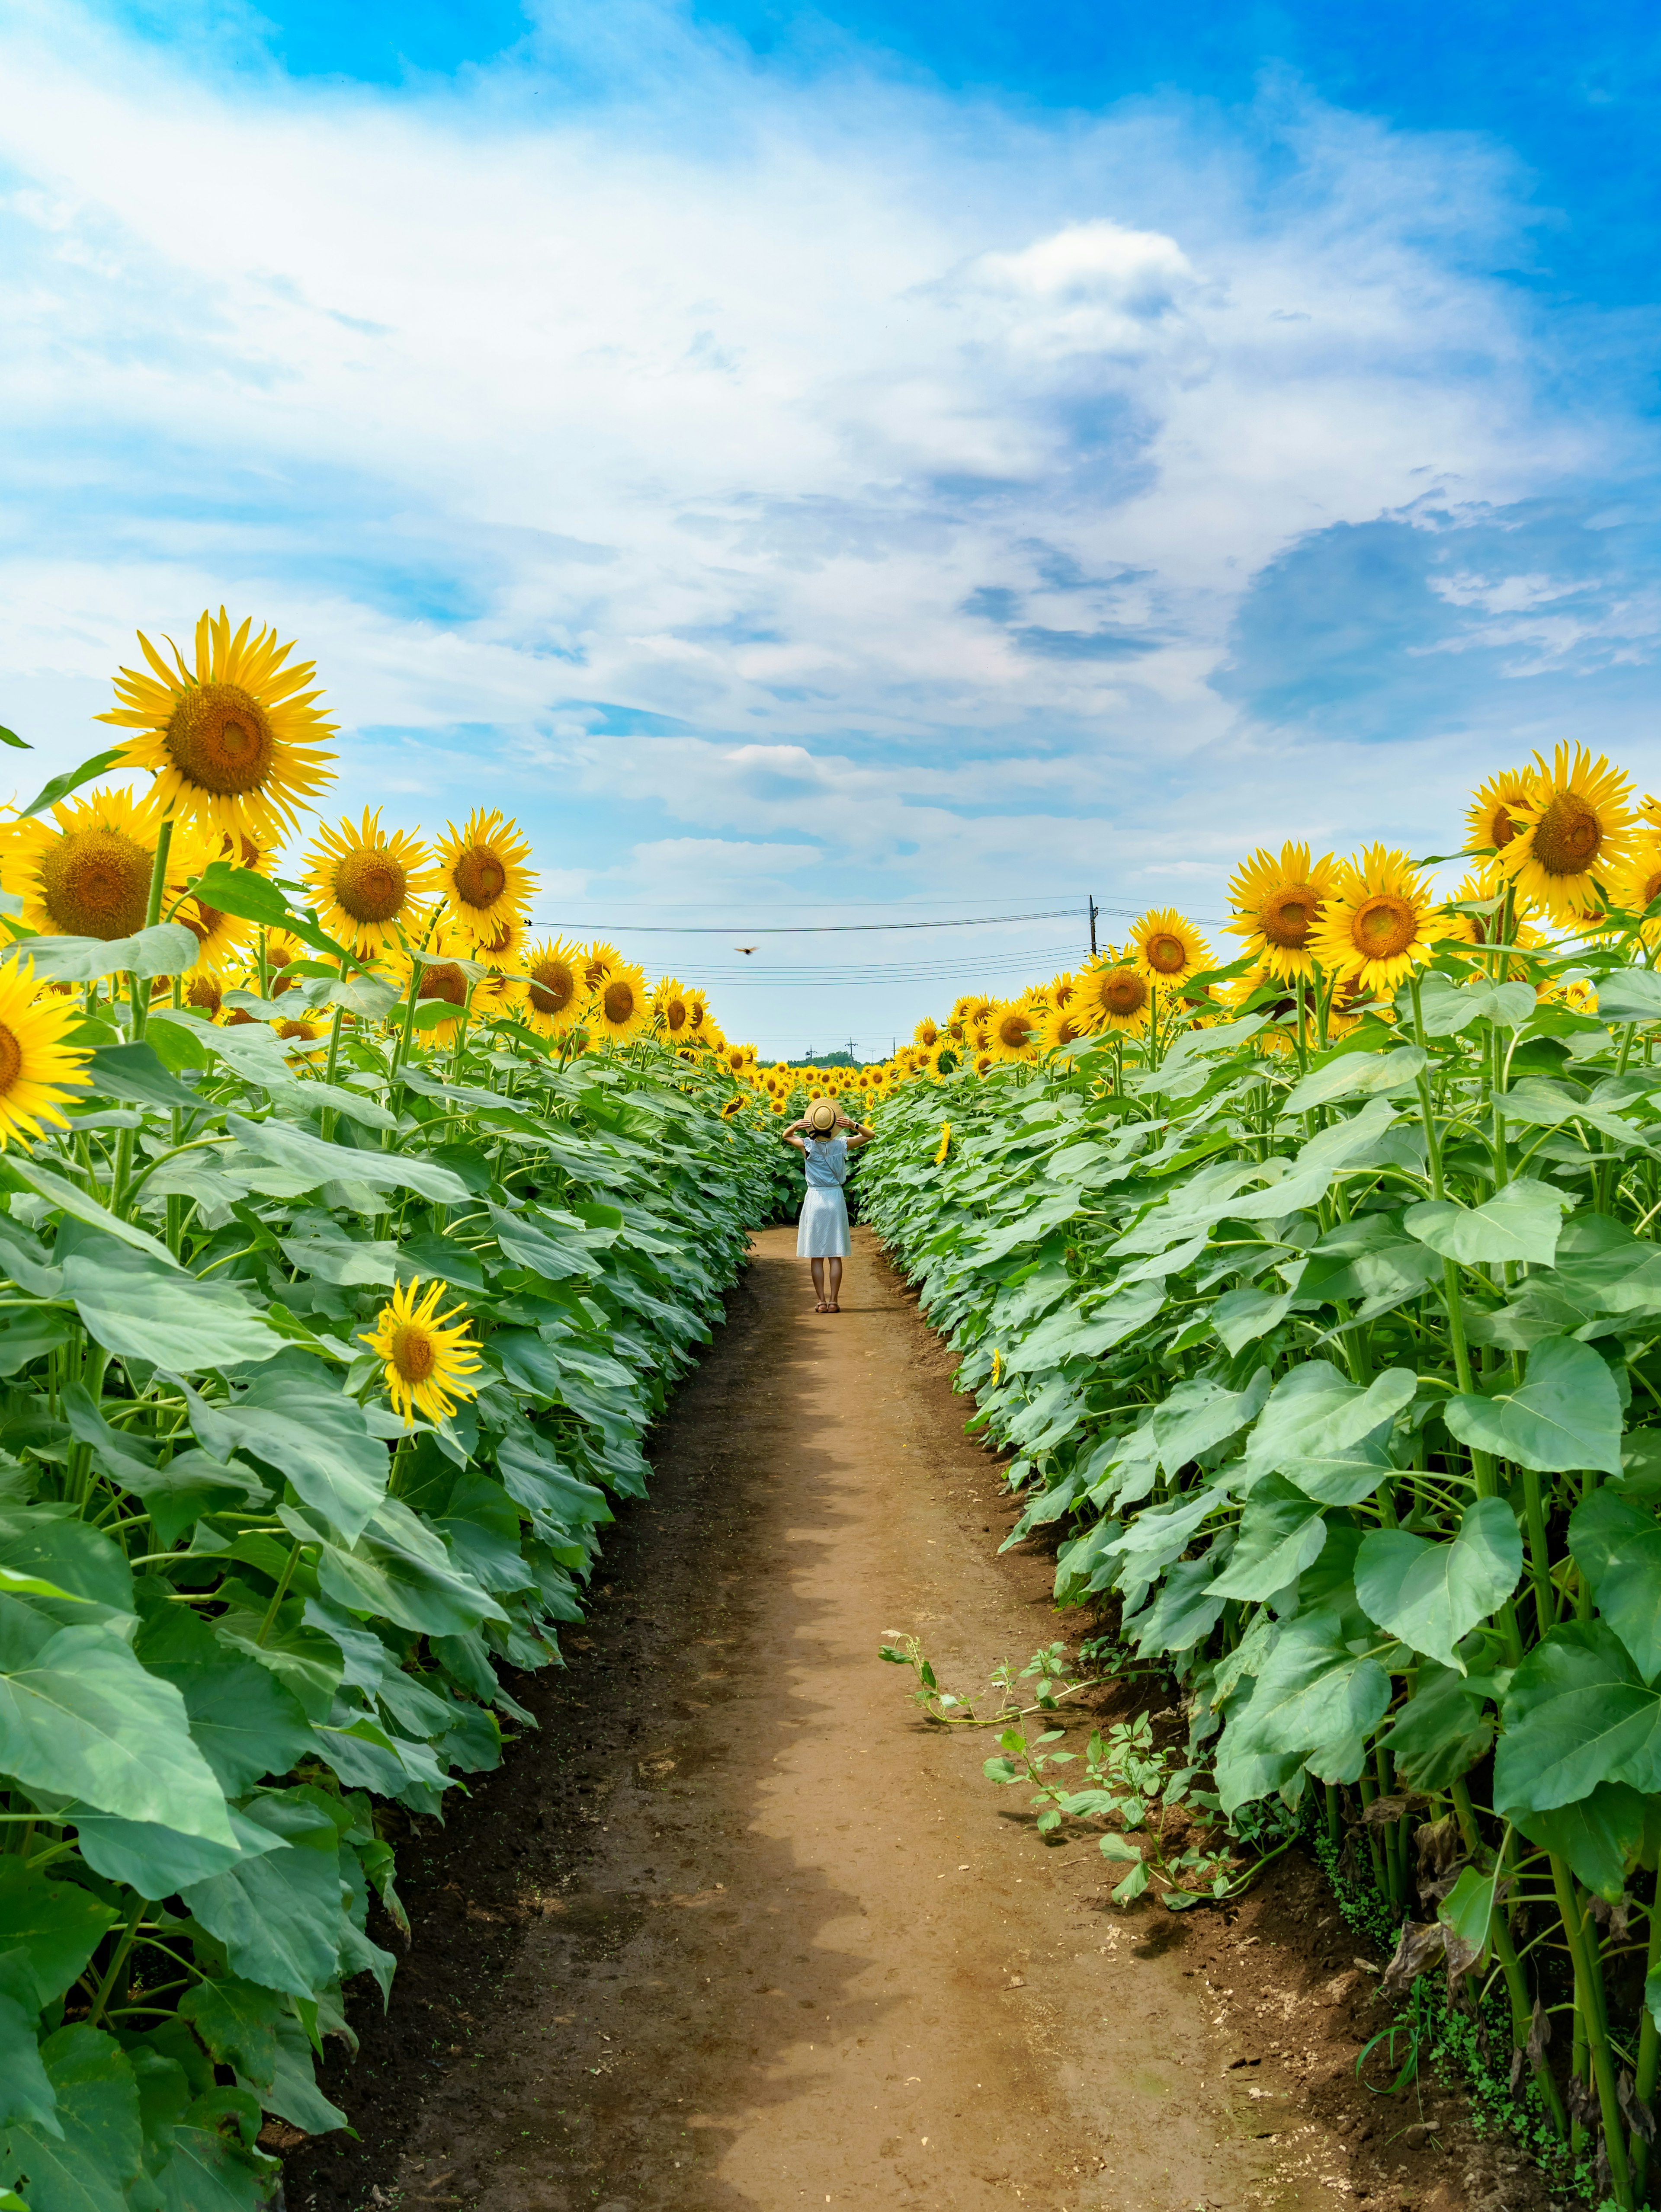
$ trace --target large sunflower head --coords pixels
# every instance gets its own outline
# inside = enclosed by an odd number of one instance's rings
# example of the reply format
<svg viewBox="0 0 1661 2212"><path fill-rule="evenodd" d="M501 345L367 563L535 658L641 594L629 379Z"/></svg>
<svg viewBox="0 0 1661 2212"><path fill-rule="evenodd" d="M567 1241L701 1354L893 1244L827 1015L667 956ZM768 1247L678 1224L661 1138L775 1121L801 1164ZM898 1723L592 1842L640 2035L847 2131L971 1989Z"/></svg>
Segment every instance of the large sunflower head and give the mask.
<svg viewBox="0 0 1661 2212"><path fill-rule="evenodd" d="M508 917L522 914L530 904L537 880L526 866L532 849L515 823L496 810L476 810L459 831L452 823L438 853L437 875L450 912L472 944L484 947L497 937Z"/></svg>
<svg viewBox="0 0 1661 2212"><path fill-rule="evenodd" d="M60 1103L81 1089L88 1055L66 1045L65 1034L81 1018L76 999L36 986L32 964L25 958L0 964L0 1147L13 1138L27 1142L41 1134L45 1127L67 1126Z"/></svg>
<svg viewBox="0 0 1661 2212"><path fill-rule="evenodd" d="M1077 992L1077 979L1071 972L1064 971L1056 975L1047 987L1044 994L1048 1004L1054 1008L1064 1008Z"/></svg>
<svg viewBox="0 0 1661 2212"><path fill-rule="evenodd" d="M1068 1048L1086 1041L1090 1035L1089 1017L1086 1008L1078 1002L1078 994L1069 994L1068 1002L1052 1006L1043 1019L1039 1034L1041 1047L1047 1051Z"/></svg>
<svg viewBox="0 0 1661 2212"><path fill-rule="evenodd" d="M1465 850L1482 855L1478 872L1483 878L1497 873L1503 865L1506 850L1521 827L1523 810L1530 805L1537 779L1533 769L1524 769L1504 771L1487 780L1473 793L1467 814Z"/></svg>
<svg viewBox="0 0 1661 2212"><path fill-rule="evenodd" d="M1432 958L1436 944L1451 935L1451 926L1431 885L1413 870L1404 853L1386 850L1380 843L1341 867L1311 949L1317 963L1333 977L1357 979L1370 994L1389 996L1420 965Z"/></svg>
<svg viewBox="0 0 1661 2212"><path fill-rule="evenodd" d="M593 986L585 1020L595 1040L621 1044L637 1034L650 1023L650 1000L643 972L638 966L619 962Z"/></svg>
<svg viewBox="0 0 1661 2212"><path fill-rule="evenodd" d="M1079 978L1079 988L1073 1009L1091 1030L1142 1034L1147 1027L1152 994L1148 981L1137 967L1126 963L1104 963L1085 971Z"/></svg>
<svg viewBox="0 0 1661 2212"><path fill-rule="evenodd" d="M1643 916L1652 902L1661 897L1661 832L1646 824L1635 836L1630 855L1610 884L1611 903L1634 917ZM1646 943L1661 942L1661 915L1655 915L1645 922L1642 933Z"/></svg>
<svg viewBox="0 0 1661 2212"><path fill-rule="evenodd" d="M927 1051L932 1051L938 1043L941 1034L940 1027L931 1017L926 1016L915 1025L914 1036L916 1044Z"/></svg>
<svg viewBox="0 0 1661 2212"><path fill-rule="evenodd" d="M677 978L666 977L660 980L652 994L652 1010L654 1020L665 1040L672 1045L677 1045L685 1038L690 1023L691 1009L689 995Z"/></svg>
<svg viewBox="0 0 1661 2212"><path fill-rule="evenodd" d="M1210 947L1192 922L1174 909L1152 909L1133 926L1127 951L1148 981L1161 988L1178 986L1212 964Z"/></svg>
<svg viewBox="0 0 1661 2212"><path fill-rule="evenodd" d="M996 1003L989 1018L989 1048L997 1060L1009 1062L1029 1060L1037 1056L1040 1015L1030 1002L1025 1000Z"/></svg>
<svg viewBox="0 0 1661 2212"><path fill-rule="evenodd" d="M287 664L293 645L279 645L275 628L250 635L250 619L233 633L223 606L216 619L205 610L197 625L193 672L174 646L171 667L141 632L137 641L152 673L122 668L115 682L119 707L96 719L136 731L125 749L123 763L151 770L155 793L162 812L233 834L246 830L261 844L282 844L302 805L326 785L331 756L317 747L336 728L316 708L321 692L311 689L314 663Z"/></svg>
<svg viewBox="0 0 1661 2212"><path fill-rule="evenodd" d="M687 1024L689 1041L696 1042L703 1039L708 1032L713 1031L715 1025L709 1012L707 995L701 990L695 988L688 991L686 994L688 1010Z"/></svg>
<svg viewBox="0 0 1661 2212"><path fill-rule="evenodd" d="M479 1385L474 1379L482 1365L465 1318L456 1323L461 1307L439 1311L448 1286L441 1280L430 1281L424 1291L418 1277L395 1289L391 1301L381 1308L374 1331L359 1337L385 1364L384 1380L393 1405L411 1428L417 1410L435 1424L453 1414L457 1402L476 1397Z"/></svg>
<svg viewBox="0 0 1661 2212"><path fill-rule="evenodd" d="M526 981L524 995L524 1012L528 1025L542 1036L562 1035L574 1027L581 1017L586 994L582 976L581 949L559 939L547 939L527 948L522 957Z"/></svg>
<svg viewBox="0 0 1661 2212"><path fill-rule="evenodd" d="M322 927L351 945L362 957L373 957L414 921L416 905L435 889L427 848L405 831L382 830L379 810L366 809L358 825L344 817L337 827L323 827L308 852L306 881L314 896Z"/></svg>
<svg viewBox="0 0 1661 2212"><path fill-rule="evenodd" d="M1498 864L1512 883L1559 923L1573 924L1600 911L1604 890L1628 861L1634 819L1630 781L1600 756L1595 760L1585 747L1560 744L1550 765L1537 753L1538 772L1515 809L1516 833L1500 850Z"/></svg>
<svg viewBox="0 0 1661 2212"><path fill-rule="evenodd" d="M1241 864L1231 882L1229 896L1237 918L1228 925L1232 933L1247 938L1250 950L1275 974L1285 977L1312 977L1314 963L1308 948L1334 878L1335 865L1329 854L1312 861L1308 845L1287 842L1277 856L1260 847Z"/></svg>
<svg viewBox="0 0 1661 2212"><path fill-rule="evenodd" d="M58 804L48 821L26 817L9 826L0 848L0 882L23 900L23 920L40 934L92 938L108 942L143 929L162 815L152 798L137 805L125 790L112 790ZM170 854L163 911L183 890L189 861L182 844L177 855Z"/></svg>

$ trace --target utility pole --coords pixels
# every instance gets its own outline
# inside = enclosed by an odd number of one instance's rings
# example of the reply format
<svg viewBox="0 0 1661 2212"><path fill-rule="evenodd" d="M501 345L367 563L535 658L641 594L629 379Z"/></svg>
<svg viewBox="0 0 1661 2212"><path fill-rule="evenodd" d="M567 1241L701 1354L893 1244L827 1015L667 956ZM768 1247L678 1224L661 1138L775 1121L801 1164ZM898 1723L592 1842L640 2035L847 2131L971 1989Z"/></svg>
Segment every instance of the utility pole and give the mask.
<svg viewBox="0 0 1661 2212"><path fill-rule="evenodd" d="M1091 957L1095 957L1098 952L1097 933L1097 922L1099 908L1091 894L1088 897L1088 920Z"/></svg>

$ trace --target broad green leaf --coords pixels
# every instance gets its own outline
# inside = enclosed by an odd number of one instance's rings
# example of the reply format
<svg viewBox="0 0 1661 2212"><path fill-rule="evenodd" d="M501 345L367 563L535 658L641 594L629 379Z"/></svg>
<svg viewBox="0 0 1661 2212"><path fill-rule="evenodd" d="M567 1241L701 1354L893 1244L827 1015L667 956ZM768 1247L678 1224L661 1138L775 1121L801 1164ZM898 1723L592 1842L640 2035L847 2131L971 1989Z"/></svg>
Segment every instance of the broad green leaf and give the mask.
<svg viewBox="0 0 1661 2212"><path fill-rule="evenodd" d="M221 1643L210 1626L186 1607L170 1605L145 1619L135 1644L136 1653L147 1671L175 1686L184 1700L192 1737L228 1796L239 1796L268 1776L281 1776L313 1747L312 1728L299 1702L272 1672Z"/></svg>
<svg viewBox="0 0 1661 2212"><path fill-rule="evenodd" d="M1190 1650L1208 1636L1220 1616L1224 1601L1212 1584L1210 1559L1205 1558L1177 1561L1170 1568L1151 1606L1135 1622L1136 1648L1139 1656L1164 1655Z"/></svg>
<svg viewBox="0 0 1661 2212"><path fill-rule="evenodd" d="M149 1255L77 1229L76 1243L63 1259L65 1288L91 1336L106 1349L125 1358L139 1358L173 1372L194 1372L226 1364L265 1361L282 1351L282 1342L233 1285L223 1279L200 1281L185 1271L159 1267Z"/></svg>
<svg viewBox="0 0 1661 2212"><path fill-rule="evenodd" d="M1529 1841L1566 1859L1580 1883L1612 1903L1619 1901L1642 1846L1646 1826L1646 1802L1637 1790L1622 1783L1602 1782L1579 1801L1554 1808L1515 1814L1515 1825Z"/></svg>
<svg viewBox="0 0 1661 2212"><path fill-rule="evenodd" d="M1226 1293L1211 1308L1211 1322L1217 1336L1231 1355L1237 1355L1248 1342L1256 1341L1279 1325L1291 1309L1296 1294L1293 1290L1272 1292L1252 1286Z"/></svg>
<svg viewBox="0 0 1661 2212"><path fill-rule="evenodd" d="M1647 1795L1661 1790L1661 1695L1646 1685L1624 1646L1606 1623L1596 1620L1560 1623L1521 1661L1501 1705L1504 1729L1494 1752L1494 1804L1504 1817L1517 1819L1585 1799L1601 1781L1625 1782Z"/></svg>
<svg viewBox="0 0 1661 2212"><path fill-rule="evenodd" d="M11 2136L11 2152L23 2170L30 2212L129 2212L128 2185L137 2181L142 2165L143 2141L138 2089L130 2059L113 2035L84 2025L61 2027L41 2045L41 2059L55 2096L56 2133L32 2123L17 2124Z"/></svg>
<svg viewBox="0 0 1661 2212"><path fill-rule="evenodd" d="M395 1549L367 1533L351 1553L332 1545L323 1546L318 1563L319 1583L325 1596L347 1611L377 1616L412 1632L436 1637L465 1634L488 1620L506 1620L502 1609L469 1577L458 1572L446 1561L441 1565Z"/></svg>
<svg viewBox="0 0 1661 2212"><path fill-rule="evenodd" d="M179 1029L202 1050L216 1057L240 1077L255 1083L271 1096L298 1092L302 1081L288 1065L284 1046L274 1031L258 1022L226 1027L205 1026L180 1011L158 1009L147 1027L147 1038L155 1042L158 1030Z"/></svg>
<svg viewBox="0 0 1661 2212"><path fill-rule="evenodd" d="M1564 1211L1573 1201L1566 1192L1530 1178L1505 1184L1491 1199L1471 1209L1448 1201L1433 1200L1408 1208L1402 1224L1409 1234L1444 1257L1465 1265L1485 1266L1507 1262L1549 1265L1555 1257Z"/></svg>
<svg viewBox="0 0 1661 2212"><path fill-rule="evenodd" d="M353 953L335 943L307 915L294 908L277 884L252 871L215 860L199 877L191 879L196 896L204 903L269 928L282 930L325 954L338 966L360 967Z"/></svg>
<svg viewBox="0 0 1661 2212"><path fill-rule="evenodd" d="M289 1847L242 1860L229 1870L180 1893L194 1919L225 1945L234 1972L246 1980L303 1998L315 1997L335 1977L343 1919L338 1861L338 1834L332 1821L304 1800L279 1796L255 1797L245 1809L247 1817L281 1838Z"/></svg>
<svg viewBox="0 0 1661 2212"><path fill-rule="evenodd" d="M134 1104L195 1113L205 1111L204 1101L177 1079L147 1039L101 1048L93 1054L87 1073L95 1091Z"/></svg>
<svg viewBox="0 0 1661 2212"><path fill-rule="evenodd" d="M1382 1055L1360 1052L1339 1053L1317 1066L1289 1091L1281 1104L1279 1118L1283 1121L1348 1097L1376 1096L1413 1085L1427 1064L1427 1055L1416 1046L1408 1046Z"/></svg>
<svg viewBox="0 0 1661 2212"><path fill-rule="evenodd" d="M390 1465L385 1444L371 1433L360 1405L323 1379L329 1371L317 1364L319 1380L306 1378L286 1362L283 1372L259 1376L233 1401L208 1402L186 1388L192 1427L208 1452L223 1461L240 1449L268 1464L287 1478L303 1503L322 1514L349 1543L356 1540L385 1493Z"/></svg>
<svg viewBox="0 0 1661 2212"><path fill-rule="evenodd" d="M1661 976L1646 968L1621 968L1599 981L1597 990L1597 1012L1602 1018L1611 1023L1637 1022L1646 1025L1661 1020Z"/></svg>
<svg viewBox="0 0 1661 2212"><path fill-rule="evenodd" d="M1391 1680L1374 1651L1351 1650L1343 1615L1335 1607L1317 1607L1287 1624L1257 1677L1248 1704L1226 1723L1225 1741L1236 1736L1232 1749L1237 1760L1241 1753L1298 1757L1322 1782L1354 1782L1361 1770L1367 1739L1390 1705Z"/></svg>
<svg viewBox="0 0 1661 2212"><path fill-rule="evenodd" d="M260 2099L265 2108L309 2134L322 2134L346 2125L346 2116L325 2096L317 2086L312 2054L303 2027L290 2011L279 2015L276 2026L277 2056L274 2076Z"/></svg>
<svg viewBox="0 0 1661 2212"><path fill-rule="evenodd" d="M20 1955L32 1983L37 2012L68 1990L83 1972L101 1939L122 1915L77 1883L48 1878L43 1872L29 1868L20 1856L0 1854L0 1954Z"/></svg>
<svg viewBox="0 0 1661 2212"><path fill-rule="evenodd" d="M1365 1390L1352 1383L1329 1361L1306 1359L1277 1384L1249 1438L1244 1466L1250 1480L1276 1473L1325 1504L1354 1504L1372 1493L1390 1468L1387 1443L1396 1416L1412 1401L1418 1382L1413 1370L1396 1367L1383 1373Z"/></svg>
<svg viewBox="0 0 1661 2212"><path fill-rule="evenodd" d="M1326 1540L1327 1530L1321 1505L1278 1475L1269 1475L1256 1484L1247 1501L1235 1550L1227 1567L1209 1586L1208 1595L1216 1599L1267 1600L1285 1590L1319 1554Z"/></svg>
<svg viewBox="0 0 1661 2212"><path fill-rule="evenodd" d="M222 1791L190 1737L183 1701L175 1689L147 1673L122 1638L107 1626L98 1625L59 1629L27 1664L0 1676L0 1769L27 1786L69 1793L96 1808L140 1821L155 1821L228 1844L233 1838Z"/></svg>
<svg viewBox="0 0 1661 2212"><path fill-rule="evenodd" d="M1478 1963L1488 1948L1500 1868L1497 1864L1485 1874L1471 1864L1462 1869L1453 1887L1438 1908L1437 1917L1463 1954L1468 1954L1471 1964ZM1450 1945L1450 1963L1453 1964L1454 1952Z"/></svg>
<svg viewBox="0 0 1661 2212"><path fill-rule="evenodd" d="M0 1565L15 1575L40 1580L46 1588L124 1613L133 1610L133 1580L126 1557L115 1540L80 1520L67 1504L0 1507Z"/></svg>
<svg viewBox="0 0 1661 2212"><path fill-rule="evenodd" d="M1443 1416L1450 1431L1467 1445L1544 1472L1594 1469L1617 1475L1621 1471L1620 1399L1608 1365L1591 1346L1561 1337L1544 1340L1530 1352L1524 1386L1515 1389L1503 1386L1489 1396L1457 1394L1450 1398Z"/></svg>
<svg viewBox="0 0 1661 2212"><path fill-rule="evenodd" d="M1652 1510L1607 1486L1599 1488L1577 1507L1569 1522L1569 1545L1573 1559L1591 1586L1598 1612L1622 1641L1646 1683L1661 1674L1661 1525Z"/></svg>
<svg viewBox="0 0 1661 2212"><path fill-rule="evenodd" d="M274 2184L280 2169L277 2162L243 2150L215 2127L186 2123L173 2130L170 2157L155 2179L162 2212L269 2212L275 2202Z"/></svg>
<svg viewBox="0 0 1661 2212"><path fill-rule="evenodd" d="M193 963L198 953L198 939L182 925L163 923L140 931L132 936L110 940L86 937L38 936L6 948L0 955L0 966L20 958L30 963L37 978L68 981L91 981L118 971L135 973L143 978L180 973Z"/></svg>
<svg viewBox="0 0 1661 2212"><path fill-rule="evenodd" d="M82 763L76 768L51 778L28 805L18 810L20 816L25 818L35 815L122 762L127 750L125 744L105 750Z"/></svg>
<svg viewBox="0 0 1661 2212"><path fill-rule="evenodd" d="M0 1188L33 1192L67 1216L152 1257L164 1267L184 1273L166 1246L149 1232L119 1218L69 1181L54 1174L34 1160L13 1154L0 1159Z"/></svg>
<svg viewBox="0 0 1661 2212"><path fill-rule="evenodd" d="M64 2131L55 2115L56 2094L43 2064L37 2039L35 2018L13 1998L0 1993L0 2130L20 2122L33 2123L43 2134L63 2141Z"/></svg>
<svg viewBox="0 0 1661 2212"><path fill-rule="evenodd" d="M1523 1568L1522 1540L1513 1512L1502 1498L1478 1498L1465 1510L1457 1534L1451 1542L1433 1542L1401 1528L1379 1528L1366 1534L1360 1546L1354 1575L1357 1596L1367 1615L1411 1648L1457 1671L1465 1671L1456 1648L1470 1630L1496 1611L1516 1586Z"/></svg>
<svg viewBox="0 0 1661 2212"><path fill-rule="evenodd" d="M1257 1417L1269 1396L1271 1377L1261 1369L1244 1390L1233 1391L1213 1377L1199 1377L1175 1387L1152 1416L1151 1425L1160 1466L1168 1475L1176 1475L1185 1465L1226 1442Z"/></svg>
<svg viewBox="0 0 1661 2212"><path fill-rule="evenodd" d="M234 1839L230 1845L183 1833L161 1824L129 1821L99 1813L72 1801L60 1809L58 1817L75 1825L82 1857L95 1872L129 1887L145 1898L164 1898L225 1871L243 1857L276 1848L277 1841L231 1808L230 1820Z"/></svg>
<svg viewBox="0 0 1661 2212"><path fill-rule="evenodd" d="M307 1177L313 1186L333 1181L356 1181L378 1189L409 1189L434 1203L450 1205L464 1203L469 1195L465 1182L449 1170L416 1153L370 1152L330 1143L289 1122L271 1119L256 1121L234 1112L226 1115L226 1127L250 1152L277 1167Z"/></svg>
<svg viewBox="0 0 1661 2212"><path fill-rule="evenodd" d="M257 2089L263 2089L271 2080L277 2059L277 2027L287 2008L282 1996L271 1990L232 1977L198 1982L179 2000L179 2011L194 2027L214 2060L231 2066Z"/></svg>
<svg viewBox="0 0 1661 2212"><path fill-rule="evenodd" d="M1494 1739L1494 1726L1483 1711L1483 1692L1476 1680L1433 1663L1419 1668L1412 1697L1401 1707L1380 1745L1390 1752L1398 1781L1408 1789L1426 1792L1445 1790L1486 1754Z"/></svg>
<svg viewBox="0 0 1661 2212"><path fill-rule="evenodd" d="M1523 982L1497 984L1482 976L1460 987L1433 970L1425 977L1421 1000L1425 1031L1431 1037L1457 1035L1479 1019L1486 1019L1502 1028L1516 1029L1524 1025L1535 1013L1537 1003L1532 986Z"/></svg>
<svg viewBox="0 0 1661 2212"><path fill-rule="evenodd" d="M335 1285L394 1285L399 1279L399 1248L394 1242L356 1241L347 1237L289 1237L280 1240L283 1254L296 1270Z"/></svg>

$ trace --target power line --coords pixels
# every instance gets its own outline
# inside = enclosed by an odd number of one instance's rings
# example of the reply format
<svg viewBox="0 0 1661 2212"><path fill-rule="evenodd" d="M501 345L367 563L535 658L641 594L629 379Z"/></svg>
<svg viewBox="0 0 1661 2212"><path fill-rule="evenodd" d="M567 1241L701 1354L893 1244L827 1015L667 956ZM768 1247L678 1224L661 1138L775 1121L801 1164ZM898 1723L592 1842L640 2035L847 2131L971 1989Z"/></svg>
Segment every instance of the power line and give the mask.
<svg viewBox="0 0 1661 2212"><path fill-rule="evenodd" d="M1066 908L968 918L836 925L764 925L736 924L721 927L708 925L648 924L615 924L605 927L572 922L537 921L535 927L567 929L599 938L611 933L712 934L727 936L745 934L824 933L990 927L1041 919L1074 918L1078 908Z"/></svg>

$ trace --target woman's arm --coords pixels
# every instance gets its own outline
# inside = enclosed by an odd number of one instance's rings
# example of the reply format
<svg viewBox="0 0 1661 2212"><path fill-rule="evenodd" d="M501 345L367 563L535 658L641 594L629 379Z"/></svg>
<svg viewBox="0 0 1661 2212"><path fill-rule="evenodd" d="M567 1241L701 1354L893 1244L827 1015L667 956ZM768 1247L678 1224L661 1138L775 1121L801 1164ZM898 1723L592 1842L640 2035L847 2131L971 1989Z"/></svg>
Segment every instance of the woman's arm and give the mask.
<svg viewBox="0 0 1661 2212"><path fill-rule="evenodd" d="M875 1131L869 1125L850 1125L846 1141L850 1149L868 1143L874 1136Z"/></svg>

